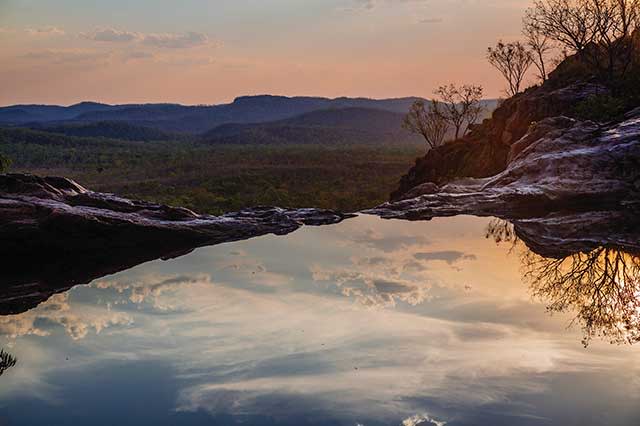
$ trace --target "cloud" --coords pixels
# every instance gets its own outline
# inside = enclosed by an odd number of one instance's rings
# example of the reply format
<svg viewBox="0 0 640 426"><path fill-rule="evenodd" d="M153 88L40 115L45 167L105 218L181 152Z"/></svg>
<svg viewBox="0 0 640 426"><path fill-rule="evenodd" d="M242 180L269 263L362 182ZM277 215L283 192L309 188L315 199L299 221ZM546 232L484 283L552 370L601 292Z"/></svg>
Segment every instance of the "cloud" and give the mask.
<svg viewBox="0 0 640 426"><path fill-rule="evenodd" d="M152 47L161 48L182 49L191 48L208 44L211 42L207 35L199 32L173 33L142 33L123 30L112 28L98 28L93 31L88 33L81 33L80 36L93 41L109 43L138 43Z"/></svg>
<svg viewBox="0 0 640 426"><path fill-rule="evenodd" d="M156 47L167 48L190 48L207 44L209 41L208 37L204 34L195 32L190 32L183 34L174 34L170 33L160 34L148 34L143 36L142 42L147 45Z"/></svg>
<svg viewBox="0 0 640 426"><path fill-rule="evenodd" d="M389 5L400 4L423 3L426 1L424 0L352 0L351 5L346 7L341 8L341 10L348 12L367 11L375 9L381 5L385 4Z"/></svg>
<svg viewBox="0 0 640 426"><path fill-rule="evenodd" d="M65 34L64 30L57 27L51 26L47 26L40 28L26 28L25 31L28 34L32 36L41 36L45 37L50 36L60 36Z"/></svg>
<svg viewBox="0 0 640 426"><path fill-rule="evenodd" d="M88 49L44 49L26 53L23 57L24 58L32 60L43 60L55 64L72 64L93 65L108 64L112 58L112 52L106 52Z"/></svg>
<svg viewBox="0 0 640 426"><path fill-rule="evenodd" d="M133 52L128 52L124 54L122 58L124 62L140 60L149 59L155 59L155 55L153 53L142 51L131 51Z"/></svg>
<svg viewBox="0 0 640 426"><path fill-rule="evenodd" d="M419 23L424 24L433 24L442 23L444 19L440 18L424 18L420 20Z"/></svg>
<svg viewBox="0 0 640 426"><path fill-rule="evenodd" d="M141 35L138 33L118 30L113 28L100 28L102 29L97 29L90 33L81 33L80 36L94 41L107 42L121 42L119 43L135 41L139 39Z"/></svg>

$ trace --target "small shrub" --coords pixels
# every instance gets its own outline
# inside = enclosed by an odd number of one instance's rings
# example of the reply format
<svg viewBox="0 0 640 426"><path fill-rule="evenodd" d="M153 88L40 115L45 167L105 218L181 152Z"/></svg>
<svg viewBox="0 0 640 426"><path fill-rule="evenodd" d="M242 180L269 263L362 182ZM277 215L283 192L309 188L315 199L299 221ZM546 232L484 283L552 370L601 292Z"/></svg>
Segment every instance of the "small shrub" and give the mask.
<svg viewBox="0 0 640 426"><path fill-rule="evenodd" d="M624 99L607 95L594 95L577 104L574 110L574 114L578 119L590 120L598 122L607 122L618 118L626 112L627 106Z"/></svg>
<svg viewBox="0 0 640 426"><path fill-rule="evenodd" d="M11 160L7 157L0 153L0 173L2 173L6 172L11 164Z"/></svg>

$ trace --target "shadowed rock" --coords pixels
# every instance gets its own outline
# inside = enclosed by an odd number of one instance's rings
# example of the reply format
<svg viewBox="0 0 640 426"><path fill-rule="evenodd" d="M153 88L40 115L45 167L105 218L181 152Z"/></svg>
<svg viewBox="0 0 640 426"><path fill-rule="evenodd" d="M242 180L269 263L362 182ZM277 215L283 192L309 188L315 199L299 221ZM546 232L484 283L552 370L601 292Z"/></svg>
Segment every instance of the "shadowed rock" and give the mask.
<svg viewBox="0 0 640 426"><path fill-rule="evenodd" d="M0 314L21 312L33 307L53 294L102 276L123 270L144 262L160 258L171 258L185 254L198 247L242 240L267 234L285 235L304 225L320 225L340 222L348 216L334 211L315 209L290 210L272 207L259 207L219 216L199 215L189 210L122 198L111 194L91 192L69 179L53 177L42 178L30 175L10 174L0 176L0 255L3 260L2 281L0 285Z"/></svg>

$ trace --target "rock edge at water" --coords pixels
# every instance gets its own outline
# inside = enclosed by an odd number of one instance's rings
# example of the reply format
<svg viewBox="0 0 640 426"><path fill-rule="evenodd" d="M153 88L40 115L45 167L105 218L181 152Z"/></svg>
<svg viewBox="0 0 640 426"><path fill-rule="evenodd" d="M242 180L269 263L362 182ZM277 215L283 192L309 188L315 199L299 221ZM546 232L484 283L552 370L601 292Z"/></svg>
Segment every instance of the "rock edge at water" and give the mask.
<svg viewBox="0 0 640 426"><path fill-rule="evenodd" d="M2 282L0 286L0 314L20 312L33 307L53 294L79 284L87 283L98 277L124 270L144 262L160 258L166 259L182 255L198 247L242 240L268 234L283 235L294 231L304 225L321 225L337 223L350 216L335 211L318 209L284 209L273 207L257 207L221 216L199 215L187 209L131 200L108 194L89 191L70 179L55 177L43 177L21 174L0 175L0 255L3 259Z"/></svg>
<svg viewBox="0 0 640 426"><path fill-rule="evenodd" d="M432 217L465 214L492 216L511 219L543 216L551 212L565 211L608 210L637 210L640 203L640 108L629 113L622 122L607 125L561 117L549 118L533 125L525 136L513 144L509 163L505 171L489 178L459 180L438 188L424 184L409 192L410 198L384 204L365 212L387 218L415 220L428 219Z"/></svg>

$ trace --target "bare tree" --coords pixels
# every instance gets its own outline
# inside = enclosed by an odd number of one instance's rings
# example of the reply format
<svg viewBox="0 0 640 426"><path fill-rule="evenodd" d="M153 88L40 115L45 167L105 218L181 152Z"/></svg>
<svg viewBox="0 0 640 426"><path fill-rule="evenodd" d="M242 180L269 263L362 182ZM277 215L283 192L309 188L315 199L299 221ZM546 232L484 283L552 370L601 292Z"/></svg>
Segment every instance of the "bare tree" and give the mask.
<svg viewBox="0 0 640 426"><path fill-rule="evenodd" d="M589 6L594 20L596 33L594 47L590 49L588 57L600 76L612 80L617 76L624 76L635 55L636 44L632 39L633 32L638 26L638 19L640 15L640 0L589 0Z"/></svg>
<svg viewBox="0 0 640 426"><path fill-rule="evenodd" d="M548 78L548 71L547 64L549 52L553 50L553 43L549 36L543 32L539 25L528 15L529 11L528 10L523 21L523 34L525 38L525 41L531 53L533 63L538 70L538 76L543 84Z"/></svg>
<svg viewBox="0 0 640 426"><path fill-rule="evenodd" d="M432 100L429 106L425 106L425 101L419 100L414 102L410 109L409 113L405 117L403 123L404 128L414 133L421 135L425 140L428 146L432 149L441 145L444 141L449 128L449 124L441 112L441 108L439 104L436 100Z"/></svg>
<svg viewBox="0 0 640 426"><path fill-rule="evenodd" d="M582 52L585 47L595 40L596 34L596 21L590 4L591 0L535 0L533 8L527 10L527 16L531 23L537 27L543 34L559 43L564 47L576 53Z"/></svg>
<svg viewBox="0 0 640 426"><path fill-rule="evenodd" d="M464 85L459 87L452 84L439 87L434 93L439 99L439 114L455 129L455 139L457 139L468 130L469 126L476 123L484 109L481 103L483 95L483 87L474 85Z"/></svg>
<svg viewBox="0 0 640 426"><path fill-rule="evenodd" d="M556 42L571 53L577 53L602 77L611 80L618 76L624 76L636 55L637 44L631 39L634 32L640 26L640 0L536 0L533 7L527 11L526 22L543 35Z"/></svg>
<svg viewBox="0 0 640 426"><path fill-rule="evenodd" d="M508 96L513 96L520 92L521 85L528 70L533 63L533 59L532 55L521 42L514 42L506 43L499 41L495 47L488 48L487 53L487 58L490 64L500 71L507 81L509 86L507 92Z"/></svg>

